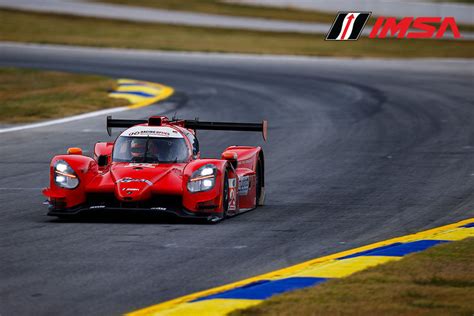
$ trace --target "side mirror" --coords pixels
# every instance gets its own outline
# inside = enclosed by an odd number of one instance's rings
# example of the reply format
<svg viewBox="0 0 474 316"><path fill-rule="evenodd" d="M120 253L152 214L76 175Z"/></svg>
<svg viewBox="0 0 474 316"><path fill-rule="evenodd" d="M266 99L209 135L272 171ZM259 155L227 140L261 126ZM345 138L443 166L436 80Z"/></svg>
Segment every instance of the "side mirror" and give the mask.
<svg viewBox="0 0 474 316"><path fill-rule="evenodd" d="M97 160L98 165L99 167L103 167L107 166L108 162L108 156L106 155L100 155Z"/></svg>
<svg viewBox="0 0 474 316"><path fill-rule="evenodd" d="M72 155L82 155L82 149L77 147L70 147L72 148L68 148L67 153L67 154Z"/></svg>
<svg viewBox="0 0 474 316"><path fill-rule="evenodd" d="M229 151L227 151L222 154L222 159L226 160L232 165L234 169L236 169L238 165L238 160L237 162L238 157L237 153Z"/></svg>

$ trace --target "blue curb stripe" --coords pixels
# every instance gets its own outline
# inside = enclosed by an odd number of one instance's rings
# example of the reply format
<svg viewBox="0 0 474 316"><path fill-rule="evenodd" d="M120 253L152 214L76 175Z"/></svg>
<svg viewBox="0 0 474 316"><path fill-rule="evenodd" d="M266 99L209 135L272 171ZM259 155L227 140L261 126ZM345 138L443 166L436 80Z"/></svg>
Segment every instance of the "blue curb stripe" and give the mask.
<svg viewBox="0 0 474 316"><path fill-rule="evenodd" d="M418 241L403 243L396 243L389 245L372 249L370 250L360 252L350 255L343 257L337 259L339 260L362 256L405 256L405 255L425 250L438 244L443 243L450 242L443 240L418 240Z"/></svg>
<svg viewBox="0 0 474 316"><path fill-rule="evenodd" d="M474 223L470 223L462 226L459 227L466 228L474 228Z"/></svg>
<svg viewBox="0 0 474 316"><path fill-rule="evenodd" d="M247 299L264 300L274 295L286 292L316 285L320 283L325 282L328 278L306 277L293 277L277 280L263 280L251 283L247 285L226 291L220 293L202 297L190 302L195 302L213 299Z"/></svg>
<svg viewBox="0 0 474 316"><path fill-rule="evenodd" d="M110 93L113 94L131 94L149 98L156 97L156 95L138 91L114 91Z"/></svg>

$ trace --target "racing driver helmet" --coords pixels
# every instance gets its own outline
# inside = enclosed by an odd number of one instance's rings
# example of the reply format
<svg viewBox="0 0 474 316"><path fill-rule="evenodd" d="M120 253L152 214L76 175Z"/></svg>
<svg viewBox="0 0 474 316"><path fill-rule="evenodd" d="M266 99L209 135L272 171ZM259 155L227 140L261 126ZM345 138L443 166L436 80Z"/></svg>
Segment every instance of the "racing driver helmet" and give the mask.
<svg viewBox="0 0 474 316"><path fill-rule="evenodd" d="M136 138L131 140L130 149L131 157L134 158L139 158L144 157L144 156L146 149L146 139L142 139Z"/></svg>

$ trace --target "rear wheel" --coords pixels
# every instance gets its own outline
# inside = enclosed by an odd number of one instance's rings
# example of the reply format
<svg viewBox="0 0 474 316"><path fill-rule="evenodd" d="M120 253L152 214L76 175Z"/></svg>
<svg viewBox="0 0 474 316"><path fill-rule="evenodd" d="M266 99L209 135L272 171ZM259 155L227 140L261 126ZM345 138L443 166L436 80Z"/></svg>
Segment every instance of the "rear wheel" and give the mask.
<svg viewBox="0 0 474 316"><path fill-rule="evenodd" d="M263 170L261 160L259 159L257 163L256 172L256 206L263 205L264 203L264 197L263 178Z"/></svg>

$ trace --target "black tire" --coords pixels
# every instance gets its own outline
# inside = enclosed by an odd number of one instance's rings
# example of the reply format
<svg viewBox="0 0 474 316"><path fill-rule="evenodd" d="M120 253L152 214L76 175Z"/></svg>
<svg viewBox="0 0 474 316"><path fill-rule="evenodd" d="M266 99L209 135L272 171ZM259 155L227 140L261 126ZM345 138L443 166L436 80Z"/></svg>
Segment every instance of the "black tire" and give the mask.
<svg viewBox="0 0 474 316"><path fill-rule="evenodd" d="M229 199L229 189L228 172L226 171L224 176L224 180L222 192L223 196L223 212L222 217L223 219L229 217L228 213Z"/></svg>
<svg viewBox="0 0 474 316"><path fill-rule="evenodd" d="M261 198L262 192L262 185L263 173L262 175L263 170L260 158L257 163L256 172L256 207L260 206L259 205L259 202Z"/></svg>

